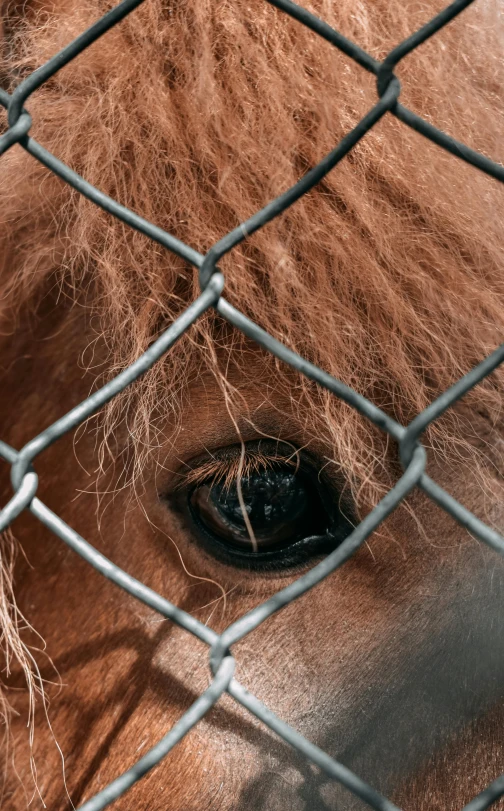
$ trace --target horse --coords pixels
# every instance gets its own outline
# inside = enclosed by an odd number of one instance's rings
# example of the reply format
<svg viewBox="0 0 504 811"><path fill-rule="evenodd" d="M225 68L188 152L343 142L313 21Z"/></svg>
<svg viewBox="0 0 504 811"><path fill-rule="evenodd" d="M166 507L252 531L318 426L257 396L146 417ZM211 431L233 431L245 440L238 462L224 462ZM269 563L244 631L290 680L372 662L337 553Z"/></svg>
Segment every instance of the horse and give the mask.
<svg viewBox="0 0 504 811"><path fill-rule="evenodd" d="M38 497L110 560L218 633L316 564L341 543L403 475L396 442L348 404L280 361L209 308L147 373L37 457ZM271 3L146 0L37 89L25 103L32 119L29 135L99 190L204 255L219 240L316 166L377 102L375 79L344 53ZM416 487L340 569L232 647L238 680L278 716L405 811L455 811L471 801L502 771L504 710L501 559ZM386 114L310 192L219 260L228 300L275 338L361 395L403 426L496 348L504 330L500 183ZM171 728L211 682L207 645L107 581L25 509L1 538L2 705L4 766L2 809L78 808L132 765ZM0 159L1 236L0 305L0 438L16 450L137 359L200 293L197 267L95 205L15 144ZM363 809L362 802L225 695L161 763L115 802L118 809L251 811ZM403 60L396 69L404 105L469 147L497 161L503 120L502 6L491 0L477 0ZM430 425L422 437L430 477L491 528L503 530L502 376L497 369ZM108 11L103 0L3 0L0 85L9 92ZM444 8L441 0L403 3L398 0L312 0L309 10L379 61ZM1 463L0 505L12 496L9 465Z"/></svg>

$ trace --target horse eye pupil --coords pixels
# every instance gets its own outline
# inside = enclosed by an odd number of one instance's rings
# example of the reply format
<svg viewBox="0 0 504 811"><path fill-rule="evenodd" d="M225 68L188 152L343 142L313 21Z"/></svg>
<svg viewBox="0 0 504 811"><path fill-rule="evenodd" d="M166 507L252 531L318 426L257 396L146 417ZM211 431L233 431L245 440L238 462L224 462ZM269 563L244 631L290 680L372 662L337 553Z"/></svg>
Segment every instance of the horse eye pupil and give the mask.
<svg viewBox="0 0 504 811"><path fill-rule="evenodd" d="M202 527L220 542L237 549L251 551L251 541L243 511L244 507L260 551L267 551L276 547L286 546L302 538L326 531L324 520L326 516L315 488L308 476L286 467L278 467L255 472L241 480L241 504L236 482L230 484L223 482L211 482L200 485L192 491L189 501L192 513Z"/></svg>
<svg viewBox="0 0 504 811"><path fill-rule="evenodd" d="M259 532L263 529L268 529L276 522L296 519L302 514L308 505L308 495L303 484L293 472L268 470L242 480L241 487L244 506L253 528ZM245 526L236 483L229 488L220 483L212 488L210 496L213 503L227 519L239 526Z"/></svg>

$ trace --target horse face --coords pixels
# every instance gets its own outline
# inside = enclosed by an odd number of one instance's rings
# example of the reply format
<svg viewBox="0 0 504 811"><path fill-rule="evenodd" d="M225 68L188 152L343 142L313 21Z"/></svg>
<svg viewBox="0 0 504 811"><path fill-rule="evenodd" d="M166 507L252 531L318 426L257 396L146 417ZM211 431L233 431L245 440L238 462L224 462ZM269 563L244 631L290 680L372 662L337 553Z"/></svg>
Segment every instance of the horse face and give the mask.
<svg viewBox="0 0 504 811"><path fill-rule="evenodd" d="M162 360L147 382L100 422L61 439L36 459L40 498L111 561L218 632L306 572L340 543L402 474L395 446L344 404L321 393L211 316ZM502 690L501 562L419 491L414 491L343 566L232 647L238 680L274 713L405 809L458 809L499 773ZM41 141L98 186L192 244L209 246L318 160L350 126L356 79L330 50L269 11L182 4L177 10L148 2L61 76L61 82L29 100ZM495 345L501 324L502 264L495 235L497 198L491 182L454 169L422 142L406 140L394 148L395 122L385 122L365 147L281 221L223 264L227 295L272 333L406 422ZM19 811L29 800L56 809L83 804L154 746L210 684L209 647L112 585L25 512L12 526L20 549L14 579L18 609L35 630L18 628L34 660L19 649L7 681L14 749L5 789L6 807ZM2 246L2 389L0 437L17 449L88 395L99 375L128 364L196 296L196 273L65 193L20 150L13 148L0 162L0 188L9 226ZM160 765L119 800L117 807L191 811L206 807L223 811L361 809L363 805L225 695ZM491 386L452 409L449 430L426 437L430 476L483 520L503 528L498 393ZM495 66L473 42L479 17L469 30L459 25L436 56L446 73L435 83L429 58L411 62L416 88L424 75L425 112L449 97L448 123L469 98L490 146L495 135ZM42 62L91 21L78 5L60 3L49 12L35 6L8 14L9 77ZM379 55L424 21L425 12L398 4L340 3L330 21ZM36 661L49 702L31 706L22 666ZM473 85L462 89L454 67L463 48L475 47ZM7 469L3 469L1 504L11 495ZM33 747L24 727L34 711ZM493 28L486 16L480 28L488 39ZM362 90L362 113L375 88ZM326 103L328 75L336 100ZM17 215L28 209L31 229ZM293 64L293 46L305 56ZM47 208L55 199L58 217Z"/></svg>
<svg viewBox="0 0 504 811"><path fill-rule="evenodd" d="M497 767L503 655L499 616L502 575L501 563L420 493L415 493L343 567L235 646L238 679L281 718L405 808L459 807L493 777ZM16 596L21 610L33 622L53 663L37 654L42 676L50 682L60 677L63 686L48 685L50 730L41 703L36 709L34 749L40 791L51 808L66 808L63 774L75 804L95 794L159 740L209 684L208 647L116 588L31 518L19 518L16 534L25 553L18 563ZM184 408L184 424L175 441L163 443L136 496L121 486L116 471L100 478L103 499L96 510L95 440L88 430L75 445L66 437L39 458L40 497L114 562L171 601L219 631L313 566L322 554L311 552L303 562L257 566L252 556L248 566L224 559L222 548L203 538L198 516L187 507L198 483L193 474L197 466L220 457L232 460L237 452L236 429L217 381L210 375L192 383ZM124 808L197 809L204 802L218 809L281 809L287 800L295 809L362 808L362 803L305 761L226 696L162 763L119 802ZM17 338L18 367L7 376L13 400L25 404L18 415L34 422L31 356L21 346L38 344L37 375L58 397L37 416L41 426L71 404L77 390L85 394L88 382L72 361L81 345L81 318L67 318L59 329L54 328L55 311L39 324L39 335ZM271 453L270 436L306 455L303 427L293 401L277 397L274 410L259 399L257 386L240 389L250 419L238 426L245 448ZM429 464L432 477L476 513L488 508L488 500L463 471L434 457ZM330 449L322 441L309 444L309 458L335 503L341 502L341 476L323 477ZM27 749L18 744L15 758L24 789L30 782ZM21 783L9 783L9 808L22 808L25 800ZM23 419L12 424L11 442L22 444ZM13 701L24 724L27 699L22 692ZM314 503L309 504L308 526L321 526ZM480 420L478 443L496 439ZM234 553L237 543L223 533L220 541ZM500 484L496 476L491 502L498 505ZM347 495L344 506L350 521L356 521ZM281 555L288 561L291 545L288 538ZM251 353L249 369L262 367ZM15 670L12 685L22 683ZM65 758L63 770L56 740ZM159 434L172 435L169 424ZM265 377L258 388L272 384ZM453 769L459 785L453 790ZM308 464L304 455L297 469Z"/></svg>

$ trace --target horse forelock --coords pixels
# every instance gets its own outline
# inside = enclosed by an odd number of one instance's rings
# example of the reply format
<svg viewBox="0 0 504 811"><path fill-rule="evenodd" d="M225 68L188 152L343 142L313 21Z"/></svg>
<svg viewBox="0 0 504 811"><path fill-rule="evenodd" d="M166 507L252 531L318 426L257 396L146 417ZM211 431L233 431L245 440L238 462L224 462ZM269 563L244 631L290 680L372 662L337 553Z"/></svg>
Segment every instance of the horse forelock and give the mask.
<svg viewBox="0 0 504 811"><path fill-rule="evenodd" d="M149 0L59 73L28 100L34 138L98 188L203 253L221 237L291 185L324 156L376 101L375 80L328 44L266 3L179 1L171 5ZM226 278L225 296L274 336L406 422L502 341L504 282L500 227L500 186L387 115L317 187L276 220L246 240L219 263ZM199 292L196 270L154 242L118 222L58 180L19 147L13 147L0 161L0 331L7 332L22 312L37 313L51 290L59 289L61 310L77 301L88 322L75 363L96 369L97 385L134 361ZM384 437L348 407L263 355L211 311L136 385L112 401L103 416L102 455L125 421L133 452L132 476L138 474L159 442L166 416L174 432L183 423L189 390L198 377L215 375L234 414L247 416L247 392L256 388L274 405L277 393L289 398L306 437L324 437L334 463L345 471L356 492L377 495L390 485L391 473L384 466ZM503 74L498 27L499 2L478 2L398 66L405 104L463 142L498 160L503 118ZM6 4L1 74L12 87L103 14L102 2L55 3ZM443 2L315 0L313 11L379 59L443 6ZM482 451L470 443L462 416L477 413L496 425L503 403L494 376L466 397L467 410L437 423L427 439L450 456L468 451L476 461ZM30 678L30 655L21 647L10 608L0 620L8 641ZM10 563L0 573L0 591L9 598L12 588ZM60 343L62 351L74 353L75 345Z"/></svg>
<svg viewBox="0 0 504 811"><path fill-rule="evenodd" d="M186 2L171 5L147 2L76 59L29 100L34 137L94 185L203 253L218 239L289 186L326 154L376 100L375 79L314 34L266 4ZM503 329L503 284L498 185L388 116L308 195L221 260L229 300L286 343L405 422L497 345ZM1 300L6 317L21 307L33 307L49 285L84 302L94 316L90 345L101 339L108 378L136 358L197 293L196 270L152 241L120 223L56 179L21 149L15 148L0 162L0 191L3 201ZM496 91L503 71L496 40L498 4L489 2L473 6L398 67L405 101L444 130L488 154L495 155L502 118L502 100ZM176 348L136 386L111 403L105 417L108 434L131 406L130 437L136 437L137 471L148 449L156 444L154 427L160 414L178 414L187 382L205 368L218 375L231 365L246 379L248 344L210 315L200 321ZM28 6L22 19L6 10L3 73L15 84L101 15L99 3ZM308 383L275 367L277 385L292 393L316 434L325 431L343 468L357 480L373 480L383 448L374 428ZM443 5L397 3L317 3L313 11L378 58ZM468 396L467 401L496 420L501 398L490 382ZM457 429L447 419L433 436L452 448Z"/></svg>

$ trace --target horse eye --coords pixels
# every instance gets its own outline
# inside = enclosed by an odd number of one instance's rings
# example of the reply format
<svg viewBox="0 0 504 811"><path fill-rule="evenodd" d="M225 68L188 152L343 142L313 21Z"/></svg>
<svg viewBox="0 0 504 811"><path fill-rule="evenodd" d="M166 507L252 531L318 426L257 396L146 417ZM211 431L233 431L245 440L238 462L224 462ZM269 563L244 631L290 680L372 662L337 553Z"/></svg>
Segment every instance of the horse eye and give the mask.
<svg viewBox="0 0 504 811"><path fill-rule="evenodd" d="M308 558L330 552L351 530L350 523L337 507L338 493L332 497L314 475L301 468L279 464L272 467L257 470L241 479L241 500L237 482L207 481L195 486L188 494L188 512L197 533L207 550L217 558L238 566L257 569L273 569L286 568L305 562ZM253 530L254 542L248 529Z"/></svg>

